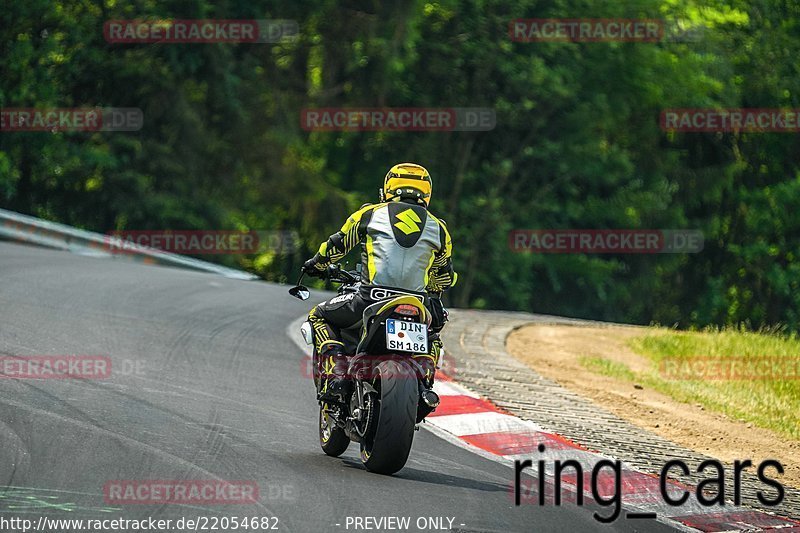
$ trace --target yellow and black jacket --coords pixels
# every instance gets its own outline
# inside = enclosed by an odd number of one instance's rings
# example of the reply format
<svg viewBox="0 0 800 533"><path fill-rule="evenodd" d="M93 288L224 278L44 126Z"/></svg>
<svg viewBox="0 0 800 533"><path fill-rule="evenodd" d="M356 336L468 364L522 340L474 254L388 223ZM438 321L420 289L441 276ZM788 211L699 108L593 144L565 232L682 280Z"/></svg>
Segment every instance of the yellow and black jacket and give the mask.
<svg viewBox="0 0 800 533"><path fill-rule="evenodd" d="M317 256L316 268L323 270L329 265L338 261L357 245L362 244L362 283L416 291L440 292L455 284L457 276L452 267L452 241L445 223L429 212L424 206L400 201L366 205L351 215L341 229L320 246Z"/></svg>

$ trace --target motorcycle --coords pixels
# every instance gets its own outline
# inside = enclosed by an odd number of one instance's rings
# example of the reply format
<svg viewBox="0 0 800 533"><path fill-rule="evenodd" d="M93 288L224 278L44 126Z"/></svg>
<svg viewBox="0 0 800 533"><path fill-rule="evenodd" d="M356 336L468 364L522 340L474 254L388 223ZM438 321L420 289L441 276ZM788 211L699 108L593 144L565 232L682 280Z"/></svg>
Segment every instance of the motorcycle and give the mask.
<svg viewBox="0 0 800 533"><path fill-rule="evenodd" d="M389 475L403 468L409 455L417 425L439 405L440 398L425 385L422 366L411 356L431 352L431 316L425 305L425 296L388 289L377 288L372 290L374 302L363 311L361 328L341 331L349 361L348 376L353 384L351 394L341 402L327 402L320 399L331 370L314 349L312 371L319 402L319 441L323 451L329 456L338 457L346 451L351 441L359 443L361 461L369 471ZM359 272L348 272L333 264L326 272L326 279L339 284L338 295L343 296L360 290ZM306 301L311 292L301 284L302 274L297 285L288 291L293 296ZM300 328L307 344L314 346L313 329L307 320Z"/></svg>

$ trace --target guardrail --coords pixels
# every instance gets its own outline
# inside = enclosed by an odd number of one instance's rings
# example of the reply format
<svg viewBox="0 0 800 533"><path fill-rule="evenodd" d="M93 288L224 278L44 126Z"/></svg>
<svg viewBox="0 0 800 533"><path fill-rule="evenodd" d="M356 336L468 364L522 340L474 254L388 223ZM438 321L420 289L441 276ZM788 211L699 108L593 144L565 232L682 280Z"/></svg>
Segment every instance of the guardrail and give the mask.
<svg viewBox="0 0 800 533"><path fill-rule="evenodd" d="M138 245L126 245L124 255L110 252L108 237L102 234L78 229L62 224L48 221L6 210L0 208L0 239L4 239L35 244L41 246L63 250L83 255L134 260L145 263L179 267L218 274L232 279L255 280L259 278L253 274L204 261Z"/></svg>

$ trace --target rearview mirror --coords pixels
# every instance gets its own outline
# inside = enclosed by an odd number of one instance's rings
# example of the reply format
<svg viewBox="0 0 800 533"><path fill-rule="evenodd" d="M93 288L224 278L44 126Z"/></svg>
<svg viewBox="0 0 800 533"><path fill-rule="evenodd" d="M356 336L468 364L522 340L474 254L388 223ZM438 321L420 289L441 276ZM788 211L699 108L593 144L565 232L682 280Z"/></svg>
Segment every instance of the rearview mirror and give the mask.
<svg viewBox="0 0 800 533"><path fill-rule="evenodd" d="M301 300L307 300L310 296L310 292L308 288L302 285L298 285L288 290L289 294Z"/></svg>

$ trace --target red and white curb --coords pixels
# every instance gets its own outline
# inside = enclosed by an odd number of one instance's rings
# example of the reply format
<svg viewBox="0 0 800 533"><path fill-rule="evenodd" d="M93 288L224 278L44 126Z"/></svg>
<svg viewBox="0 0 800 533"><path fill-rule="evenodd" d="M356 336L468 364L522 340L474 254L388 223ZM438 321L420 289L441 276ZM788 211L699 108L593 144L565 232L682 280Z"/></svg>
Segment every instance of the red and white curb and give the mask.
<svg viewBox="0 0 800 533"><path fill-rule="evenodd" d="M433 388L441 398L441 404L420 426L452 443L484 457L513 467L516 460L544 461L547 484L552 488L554 461L576 460L583 469L583 495L586 502L593 502L590 481L591 470L598 461L614 459L586 449L562 436L546 431L531 421L523 420L506 412L441 372L437 372L437 380ZM671 481L667 481L667 491L671 498L677 499L686 491L691 496L682 506L670 506L663 500L658 476L637 471L623 462L621 480L622 509L618 521L637 514L656 513L656 520L678 530L712 532L759 531L800 532L800 523L753 509L729 506L703 506L695 499L694 488ZM596 483L600 497L606 500L614 496L616 480L609 467L599 470ZM568 467L562 474L561 489L565 503L573 500L579 484L573 469ZM287 335L297 343L308 356L310 351L299 334L299 327L305 318L300 318L287 328ZM523 488L521 505L537 505L538 496ZM607 516L613 512L613 506L602 508L595 506L600 515ZM523 486L530 488L534 486L533 477L523 475ZM509 477L509 498L513 503L514 495L513 478ZM552 503L552 493L548 491L548 500ZM544 452L538 451L543 443ZM532 472L529 467L524 474Z"/></svg>
<svg viewBox="0 0 800 533"><path fill-rule="evenodd" d="M610 458L590 451L556 434L547 432L535 424L509 414L465 387L438 373L438 380L433 389L443 398L441 404L422 427L430 426L452 442L460 442L465 448L482 451L481 455L499 459L511 465L517 460L532 460L535 466L538 460L544 460L547 477L552 480L554 460L574 460L581 464L584 474L584 498L591 500L592 496L587 475L598 461ZM692 497L684 504L678 507L668 506L661 495L658 477L637 471L623 463L621 481L622 508L626 511L636 513L656 513L658 521L684 531L724 532L728 531L759 530L800 531L800 523L746 508L705 507L695 500L693 488L670 481L666 485L670 498L678 499L687 489ZM609 468L599 470L597 484L604 499L612 497L615 486L615 477ZM562 488L578 489L576 477L566 473L575 471L567 468L562 476ZM522 505L534 505L535 496L524 491ZM600 514L607 517L610 510L600 509ZM546 448L544 452L538 451L541 444ZM620 519L624 519L626 513L621 513ZM532 487L530 482L524 486Z"/></svg>

